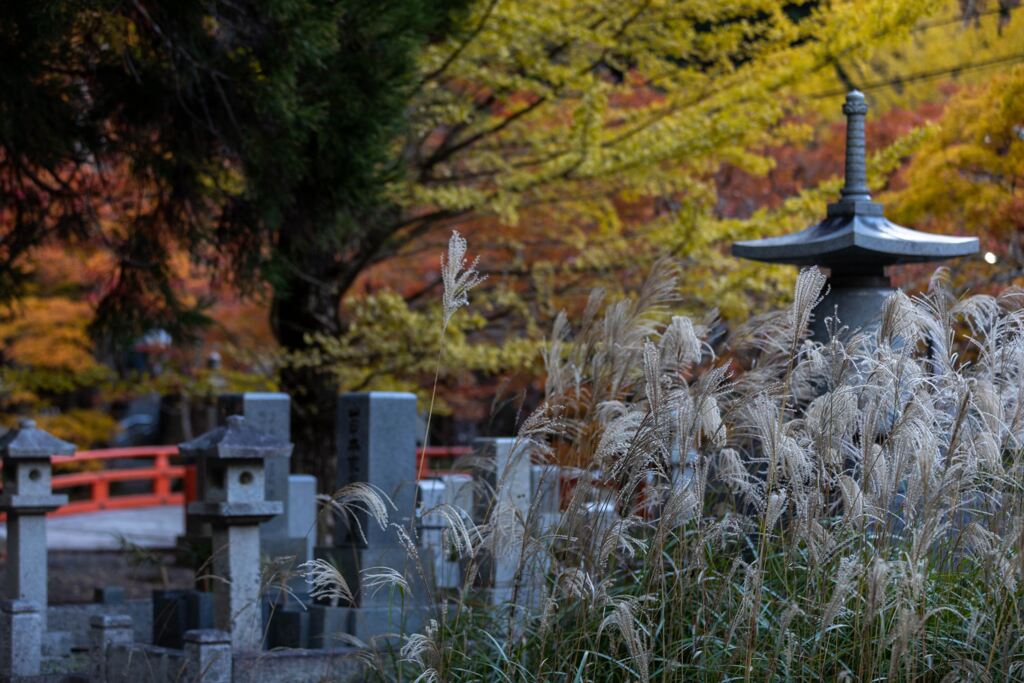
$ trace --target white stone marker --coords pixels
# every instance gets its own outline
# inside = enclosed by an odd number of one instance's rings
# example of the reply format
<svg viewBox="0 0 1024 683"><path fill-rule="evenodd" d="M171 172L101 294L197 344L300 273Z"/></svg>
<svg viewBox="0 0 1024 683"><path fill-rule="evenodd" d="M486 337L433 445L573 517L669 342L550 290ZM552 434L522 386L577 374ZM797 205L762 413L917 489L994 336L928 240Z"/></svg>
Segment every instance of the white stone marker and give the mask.
<svg viewBox="0 0 1024 683"><path fill-rule="evenodd" d="M8 559L6 597L12 600L29 600L38 606L43 632L46 632L47 585L48 569L45 514L67 503L67 495L54 495L51 488L52 474L51 455L72 455L75 451L75 445L61 440L38 428L33 420L22 420L19 427L6 433L0 440L0 456L3 460L3 491L0 495L0 510L7 512L8 542Z"/></svg>
<svg viewBox="0 0 1024 683"><path fill-rule="evenodd" d="M214 623L219 629L230 633L233 647L240 650L260 650L262 643L262 624L259 523L283 512L281 501L265 501L263 461L268 457L288 457L293 445L265 433L240 416L230 416L226 424L178 447L182 456L196 461L205 478L205 499L189 504L189 513L210 521L213 531L213 572L217 578L214 582Z"/></svg>

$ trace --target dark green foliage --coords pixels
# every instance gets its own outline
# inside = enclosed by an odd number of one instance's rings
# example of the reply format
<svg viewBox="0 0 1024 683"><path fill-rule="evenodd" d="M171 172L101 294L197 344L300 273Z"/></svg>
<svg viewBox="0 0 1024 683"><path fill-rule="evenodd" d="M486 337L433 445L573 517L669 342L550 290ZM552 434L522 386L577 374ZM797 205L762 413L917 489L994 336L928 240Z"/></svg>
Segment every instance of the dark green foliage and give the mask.
<svg viewBox="0 0 1024 683"><path fill-rule="evenodd" d="M16 0L0 4L0 191L0 295L10 300L20 292L20 266L32 245L67 236L105 241L117 257L119 266L98 308L93 332L112 346L124 345L152 327L164 327L179 341L206 322L203 302L185 302L166 260L179 247L245 293L272 290L271 324L279 342L288 350L304 349L311 335L341 333L340 297L402 229L399 212L385 197L385 185L403 171L402 152L395 144L405 123L420 47L449 33L469 0L157 0L50 2ZM284 371L280 381L295 397L300 467L319 475L327 488L333 479L329 468L335 386L313 370Z"/></svg>
<svg viewBox="0 0 1024 683"><path fill-rule="evenodd" d="M59 3L27 0L5 3L0 10L0 169L5 207L2 220L4 260L12 266L33 243L74 230L87 236L99 210L122 183L146 193L146 200L118 208L121 229L107 235L121 258L120 278L100 311L99 327L111 329L131 320L127 333L138 334L138 325L181 322L181 311L161 261L171 243L184 245L197 257L224 267L223 275L248 288L266 280L282 293L303 272L336 291L352 280L351 262L373 258L371 247L388 239L377 218L390 212L381 194L383 184L401 170L393 140L402 127L418 49L425 41L446 34L466 0L308 0L80 2ZM145 298L146 316L123 315ZM11 282L4 294L17 294Z"/></svg>

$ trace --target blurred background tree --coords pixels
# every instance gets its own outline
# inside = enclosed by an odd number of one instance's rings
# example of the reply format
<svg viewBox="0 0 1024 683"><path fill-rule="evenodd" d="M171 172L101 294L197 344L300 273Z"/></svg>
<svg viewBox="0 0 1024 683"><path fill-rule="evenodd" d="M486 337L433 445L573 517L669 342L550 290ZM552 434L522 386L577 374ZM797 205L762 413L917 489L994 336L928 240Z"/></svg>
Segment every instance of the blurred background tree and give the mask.
<svg viewBox="0 0 1024 683"><path fill-rule="evenodd" d="M1010 2L989 5L913 0L849 2L638 2L402 1L181 2L80 0L54 4L15 0L0 8L0 292L13 304L3 330L8 370L54 371L37 360L80 359L57 374L96 384L118 367L119 352L159 328L193 356L176 365L202 385L202 355L216 342L278 357L259 366L294 397L298 466L330 482L335 393L339 388L423 388L439 351L437 257L452 227L465 233L491 276L471 314L456 318L447 353L448 408L475 418L495 393L528 391L541 371L533 354L558 309L577 307L593 285L628 293L655 259L668 253L684 265L684 307L698 312L717 306L729 322L783 298L792 271L736 261L726 254L731 239L793 230L817 219L835 190L842 157L838 101L850 85L867 91L876 109L869 121L875 187L922 227L954 229L928 198L900 194L901 187L917 191L926 171L900 170L906 161L942 152L936 130L946 99L965 88L972 92L1019 60L1024 28ZM52 249L98 264L87 285L50 283L39 264L55 263ZM57 326L68 353L18 347L18 340L39 339L40 317ZM32 399L65 412L83 403L67 388ZM963 194L982 189L963 173Z"/></svg>

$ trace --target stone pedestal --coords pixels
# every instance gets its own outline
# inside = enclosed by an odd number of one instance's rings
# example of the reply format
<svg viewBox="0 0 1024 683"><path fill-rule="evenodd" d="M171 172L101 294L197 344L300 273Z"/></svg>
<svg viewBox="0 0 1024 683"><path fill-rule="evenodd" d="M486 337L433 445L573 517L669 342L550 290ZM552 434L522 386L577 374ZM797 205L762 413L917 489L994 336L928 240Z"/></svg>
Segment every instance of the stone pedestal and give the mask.
<svg viewBox="0 0 1024 683"><path fill-rule="evenodd" d="M107 681L107 653L110 645L131 645L134 641L134 632L131 618L126 615L96 615L90 618L90 668L91 680L100 683Z"/></svg>
<svg viewBox="0 0 1024 683"><path fill-rule="evenodd" d="M833 274L828 283L828 292L814 311L814 319L811 325L812 338L823 343L829 340L828 326L825 319L834 317L838 313L841 327L847 328L849 332L874 333L881 323L880 315L886 299L897 291L892 287L888 278L883 276L851 278Z"/></svg>
<svg viewBox="0 0 1024 683"><path fill-rule="evenodd" d="M186 633L184 637L185 671L185 681L192 683L232 683L232 639L227 632L219 630L194 630Z"/></svg>
<svg viewBox="0 0 1024 683"><path fill-rule="evenodd" d="M0 678L16 680L21 676L31 676L38 675L40 671L42 640L44 629L40 610L36 604L27 600L5 600L0 607Z"/></svg>

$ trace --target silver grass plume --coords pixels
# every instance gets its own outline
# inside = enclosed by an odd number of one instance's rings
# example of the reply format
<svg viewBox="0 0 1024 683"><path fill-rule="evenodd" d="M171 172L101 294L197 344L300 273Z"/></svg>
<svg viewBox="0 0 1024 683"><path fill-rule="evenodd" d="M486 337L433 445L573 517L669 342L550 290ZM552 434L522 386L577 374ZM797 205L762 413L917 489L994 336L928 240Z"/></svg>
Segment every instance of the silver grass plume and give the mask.
<svg viewBox="0 0 1024 683"><path fill-rule="evenodd" d="M773 529L786 509L787 503L787 493L785 488L780 488L769 495L767 504L765 510L765 529L769 530Z"/></svg>
<svg viewBox="0 0 1024 683"><path fill-rule="evenodd" d="M439 624L435 619L431 619L425 628L423 633L413 633L405 635L399 654L402 660L417 664L424 669L415 680L424 683L430 683L438 680L438 674L434 665L441 660L441 649L438 644Z"/></svg>
<svg viewBox="0 0 1024 683"><path fill-rule="evenodd" d="M893 347L900 341L908 351L913 350L924 335L925 327L925 320L915 304L902 290L897 290L888 297L883 305L880 325L877 333L879 341Z"/></svg>
<svg viewBox="0 0 1024 683"><path fill-rule="evenodd" d="M627 558L632 558L645 551L648 543L642 538L632 533L635 528L641 528L645 525L643 521L637 517L626 517L614 521L604 534L601 540L599 561L602 567L606 565L609 557L617 551L621 551Z"/></svg>
<svg viewBox="0 0 1024 683"><path fill-rule="evenodd" d="M702 345L690 318L683 316L673 316L669 324L663 333L659 342L662 361L662 371L675 371L687 365L700 362L702 354Z"/></svg>
<svg viewBox="0 0 1024 683"><path fill-rule="evenodd" d="M598 639L607 628L615 628L624 642L630 654L631 659L636 667L640 676L640 680L646 682L650 681L650 654L645 635L645 629L640 617L640 599L633 597L618 597L612 599L609 612L602 621L597 631Z"/></svg>
<svg viewBox="0 0 1024 683"><path fill-rule="evenodd" d="M361 591L368 595L373 596L383 589L389 589L396 588L400 589L403 595L407 596L411 594L410 584L402 573L391 567L378 566L365 568L360 572L361 578Z"/></svg>
<svg viewBox="0 0 1024 683"><path fill-rule="evenodd" d="M483 539L480 529L472 521L468 512L450 504L443 503L426 510L421 514L421 519L426 520L432 517L439 517L440 520L429 520L433 523L443 527L444 547L454 549L458 558L463 559L474 556Z"/></svg>
<svg viewBox="0 0 1024 683"><path fill-rule="evenodd" d="M825 275L817 267L803 268L798 275L794 291L794 299L790 310L789 321L795 339L804 335L810 322L813 309L822 301L822 292L827 282Z"/></svg>
<svg viewBox="0 0 1024 683"><path fill-rule="evenodd" d="M472 263L467 265L467 242L457 231L453 231L449 241L447 259L443 253L440 260L443 289L442 299L443 307L443 328L447 328L451 318L458 309L469 304L469 292L486 279L477 272L476 267L480 258L475 258Z"/></svg>
<svg viewBox="0 0 1024 683"><path fill-rule="evenodd" d="M354 482L344 486L332 495L328 496L321 494L316 497L328 509L338 513L344 523L354 525L359 536L365 541L365 533L361 526L357 512L365 512L384 530L387 526L389 517L388 510L388 505L397 510L394 504L385 493L369 484L362 482Z"/></svg>
<svg viewBox="0 0 1024 683"><path fill-rule="evenodd" d="M854 581L862 570L859 560L855 557L847 556L841 559L835 579L835 585L832 596L823 614L819 631L822 635L827 633L833 622L840 613L844 606L848 596L854 587Z"/></svg>
<svg viewBox="0 0 1024 683"><path fill-rule="evenodd" d="M299 568L303 573L307 582L311 587L310 596L314 599L324 599L335 603L341 600L348 605L355 605L355 600L350 587L342 574L335 566L323 559L315 559L301 564Z"/></svg>

